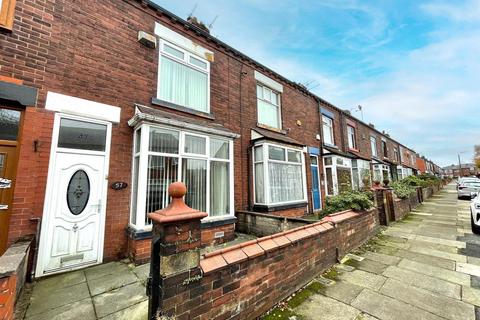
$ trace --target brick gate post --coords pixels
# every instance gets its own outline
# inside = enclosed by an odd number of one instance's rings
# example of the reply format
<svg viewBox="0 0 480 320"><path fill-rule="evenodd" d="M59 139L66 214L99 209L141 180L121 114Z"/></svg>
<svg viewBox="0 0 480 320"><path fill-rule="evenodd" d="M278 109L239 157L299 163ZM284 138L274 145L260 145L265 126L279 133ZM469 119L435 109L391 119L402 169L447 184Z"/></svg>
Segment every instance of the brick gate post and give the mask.
<svg viewBox="0 0 480 320"><path fill-rule="evenodd" d="M179 181L169 185L168 191L172 200L166 209L147 214L153 223L153 231L150 273L147 285L147 294L149 298L149 319L156 319L164 315L174 314L174 310L168 310L169 305L163 305L163 301L176 294L177 285L196 279L201 277L201 271L199 267L200 261L201 231L201 219L207 216L207 213L192 209L184 203L183 198L187 191L185 185Z"/></svg>

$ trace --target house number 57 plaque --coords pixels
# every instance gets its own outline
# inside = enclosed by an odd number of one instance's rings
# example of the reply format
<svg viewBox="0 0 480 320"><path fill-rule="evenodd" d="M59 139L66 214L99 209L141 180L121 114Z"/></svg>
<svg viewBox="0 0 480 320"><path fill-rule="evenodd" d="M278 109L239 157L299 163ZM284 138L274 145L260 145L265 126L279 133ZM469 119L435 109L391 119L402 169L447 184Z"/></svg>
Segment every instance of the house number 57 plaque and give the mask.
<svg viewBox="0 0 480 320"><path fill-rule="evenodd" d="M115 190L120 190L124 189L129 185L125 182L114 182L113 184L112 182L111 188Z"/></svg>

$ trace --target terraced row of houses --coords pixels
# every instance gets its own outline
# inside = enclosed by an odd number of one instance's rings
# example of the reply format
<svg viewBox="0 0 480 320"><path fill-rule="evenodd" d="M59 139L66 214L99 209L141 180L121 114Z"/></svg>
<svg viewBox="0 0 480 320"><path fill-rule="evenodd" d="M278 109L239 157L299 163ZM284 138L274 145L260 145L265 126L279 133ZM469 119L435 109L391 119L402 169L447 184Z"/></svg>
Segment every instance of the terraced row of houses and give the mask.
<svg viewBox="0 0 480 320"><path fill-rule="evenodd" d="M7 245L21 238L34 235L38 239L35 264L36 277L62 272L128 256L137 261L146 261L150 255L151 223L146 214L163 208L169 203L167 188L172 182L183 181L188 189L185 201L189 206L209 213L202 223L202 244L220 243L234 238L236 209L286 216L303 216L322 209L325 198L351 188L358 189L375 182L392 181L417 173L420 169L436 172L433 168L419 168L422 158L413 150L374 126L366 123L209 34L208 30L193 20L186 21L152 2L144 0L108 0L86 1L52 0L1 0L0 41L0 164L6 184L1 192L2 204L0 216L0 251L4 251Z"/></svg>

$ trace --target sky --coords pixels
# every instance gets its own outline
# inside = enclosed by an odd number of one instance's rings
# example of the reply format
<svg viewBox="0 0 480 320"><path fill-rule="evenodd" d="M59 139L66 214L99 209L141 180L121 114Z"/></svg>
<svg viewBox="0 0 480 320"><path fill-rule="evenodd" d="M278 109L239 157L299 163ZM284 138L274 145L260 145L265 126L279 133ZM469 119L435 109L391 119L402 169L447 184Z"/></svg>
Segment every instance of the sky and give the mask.
<svg viewBox="0 0 480 320"><path fill-rule="evenodd" d="M392 137L442 166L458 163L458 153L462 163L472 161L474 144L480 144L480 1L386 1L343 1L245 0L241 1L225 0L154 0L159 5L185 19L197 4L194 15L208 25L217 17L211 29L211 34L289 79L309 86L315 94L343 109L352 109L361 104L365 123L374 123L376 128L388 132ZM361 119L361 113L352 110L354 115Z"/></svg>

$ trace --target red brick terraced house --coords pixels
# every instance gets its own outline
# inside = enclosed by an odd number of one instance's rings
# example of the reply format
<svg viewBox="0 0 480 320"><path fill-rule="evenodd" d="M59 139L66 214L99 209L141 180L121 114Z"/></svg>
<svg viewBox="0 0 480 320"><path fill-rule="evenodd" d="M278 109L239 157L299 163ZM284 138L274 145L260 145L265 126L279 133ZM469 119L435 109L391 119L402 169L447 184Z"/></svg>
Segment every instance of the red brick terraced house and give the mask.
<svg viewBox="0 0 480 320"><path fill-rule="evenodd" d="M370 160L382 163L381 150L384 136L377 134L376 151L372 153L372 135L367 125L212 36L201 26L185 21L150 1L128 0L69 1L65 0L3 0L0 15L0 153L3 177L10 181L10 188L2 190L3 213L0 217L0 255L8 244L27 236L36 235L37 243L35 272L38 277L76 269L128 256L138 262L147 261L150 255L151 223L146 214L166 207L169 201L167 189L172 182L183 181L188 189L185 201L189 206L209 213L202 223L202 245L220 243L234 238L235 210L248 210L284 216L302 216L321 209L326 195L336 194L349 186L360 187L371 169ZM399 145L402 167L415 168L408 156L416 153Z"/></svg>

